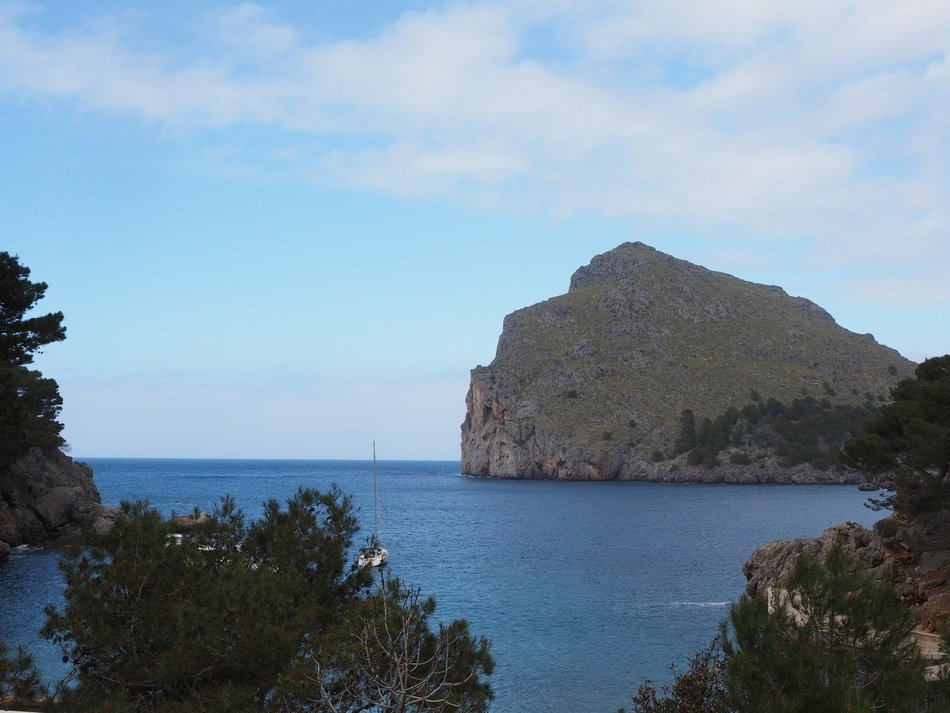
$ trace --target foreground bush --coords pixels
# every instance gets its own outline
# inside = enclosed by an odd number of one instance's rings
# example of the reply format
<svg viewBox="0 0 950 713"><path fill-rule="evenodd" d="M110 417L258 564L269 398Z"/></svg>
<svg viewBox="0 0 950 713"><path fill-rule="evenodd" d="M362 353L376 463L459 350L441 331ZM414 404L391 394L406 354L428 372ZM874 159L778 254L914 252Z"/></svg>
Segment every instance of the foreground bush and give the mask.
<svg viewBox="0 0 950 713"><path fill-rule="evenodd" d="M890 713L946 710L946 681L927 682L922 658L910 634L916 622L911 612L900 604L891 586L871 578L852 555L840 545L835 545L824 562L803 554L784 589L772 593L771 602L762 597L741 599L731 607L729 619L723 623L720 637L705 651L690 660L688 670L676 675L673 684L660 692L646 682L632 699L634 713L864 713L879 711Z"/></svg>
<svg viewBox="0 0 950 713"><path fill-rule="evenodd" d="M15 653L11 653L6 645L0 641L0 701L0 705L13 704L20 702L33 700L42 694L39 676L31 658L22 647L18 647Z"/></svg>
<svg viewBox="0 0 950 713"><path fill-rule="evenodd" d="M352 564L351 547L357 528L351 500L335 489L326 494L303 489L282 507L275 501L266 502L263 517L249 525L231 500L224 499L211 518L174 539L160 514L142 503L126 504L114 530L102 542L78 544L67 550L62 563L67 585L63 611L49 609L44 634L59 645L71 669L62 689L63 706L70 711L389 711L485 711L493 694L484 679L493 666L486 639L470 635L463 620L432 631L428 619L435 605L385 577L374 588L372 575Z"/></svg>

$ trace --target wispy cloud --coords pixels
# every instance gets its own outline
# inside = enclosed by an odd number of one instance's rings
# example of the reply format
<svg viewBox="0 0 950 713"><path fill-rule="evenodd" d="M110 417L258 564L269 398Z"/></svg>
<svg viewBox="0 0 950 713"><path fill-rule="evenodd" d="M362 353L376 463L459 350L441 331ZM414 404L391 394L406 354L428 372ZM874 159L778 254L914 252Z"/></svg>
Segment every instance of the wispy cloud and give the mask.
<svg viewBox="0 0 950 713"><path fill-rule="evenodd" d="M306 28L249 2L193 18L199 42L137 45L136 37L147 30L147 18L102 18L62 30L43 29L44 9L0 4L0 91L32 99L68 103L86 111L199 133L237 126L279 137L283 146L268 163L336 185L369 187L400 195L432 195L562 214L591 210L698 231L731 227L742 236L827 241L826 260L841 264L887 257L895 264L948 263L946 195L950 192L950 63L950 7L947 3L845 0L705 3L686 0L641 2L512 0L508 2L461 2L406 14L370 38L314 40ZM228 155L253 169L256 154L236 148ZM223 151L219 138L206 155Z"/></svg>

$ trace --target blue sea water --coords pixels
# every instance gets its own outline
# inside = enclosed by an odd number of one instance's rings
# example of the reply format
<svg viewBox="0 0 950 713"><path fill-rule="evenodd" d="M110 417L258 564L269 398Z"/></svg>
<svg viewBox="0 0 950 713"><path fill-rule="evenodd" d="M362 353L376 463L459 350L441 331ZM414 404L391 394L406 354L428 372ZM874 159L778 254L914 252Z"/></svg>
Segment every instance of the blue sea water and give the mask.
<svg viewBox="0 0 950 713"><path fill-rule="evenodd" d="M743 592L742 564L757 545L776 539L817 536L826 527L851 519L869 526L877 516L862 506L867 497L852 486L756 486L514 481L461 477L458 462L381 462L379 468L384 543L390 551L390 571L437 600L442 619L468 618L473 632L490 637L497 667L490 680L497 696L492 710L501 712L615 712L644 679L668 683L671 663L681 664L714 636L730 602ZM167 514L211 509L222 494L233 495L249 517L258 517L263 500L288 498L301 486L327 489L334 482L354 497L367 536L374 525L372 465L369 461L298 461L90 459L104 503L144 499ZM63 673L56 650L38 637L45 604L61 602L62 587L55 551L17 551L0 570L0 640L29 647L50 679Z"/></svg>

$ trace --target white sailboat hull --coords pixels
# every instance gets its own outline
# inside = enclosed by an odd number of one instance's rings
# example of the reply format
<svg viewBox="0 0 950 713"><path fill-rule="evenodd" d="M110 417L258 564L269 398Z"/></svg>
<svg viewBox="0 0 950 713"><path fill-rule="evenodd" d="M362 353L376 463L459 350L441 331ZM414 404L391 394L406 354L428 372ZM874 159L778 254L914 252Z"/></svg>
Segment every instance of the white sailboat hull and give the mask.
<svg viewBox="0 0 950 713"><path fill-rule="evenodd" d="M375 547L360 553L357 559L357 563L360 568L374 568L384 565L388 560L388 552L385 548L379 547Z"/></svg>

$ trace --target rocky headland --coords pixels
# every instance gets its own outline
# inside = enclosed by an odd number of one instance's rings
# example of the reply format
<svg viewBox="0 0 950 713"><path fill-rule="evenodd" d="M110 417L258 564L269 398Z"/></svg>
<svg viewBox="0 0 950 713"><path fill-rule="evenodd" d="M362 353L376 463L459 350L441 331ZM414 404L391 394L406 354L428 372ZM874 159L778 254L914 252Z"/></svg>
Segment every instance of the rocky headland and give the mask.
<svg viewBox="0 0 950 713"><path fill-rule="evenodd" d="M866 475L838 468L835 459L841 442L887 399L894 383L913 374L913 363L868 335L855 334L839 326L824 309L804 298L788 296L780 287L751 283L674 258L641 243L627 243L592 260L574 273L567 293L507 315L492 364L473 368L461 433L462 472L476 476L594 480L620 479L677 482L793 483L861 483Z"/></svg>
<svg viewBox="0 0 950 713"><path fill-rule="evenodd" d="M57 449L46 449L34 447L24 456L5 464L0 470L0 558L6 557L12 547L23 545L46 546L78 533L84 524L89 524L102 535L110 528L118 513L116 508L101 504L100 494L93 481L92 469L86 464L77 462Z"/></svg>

